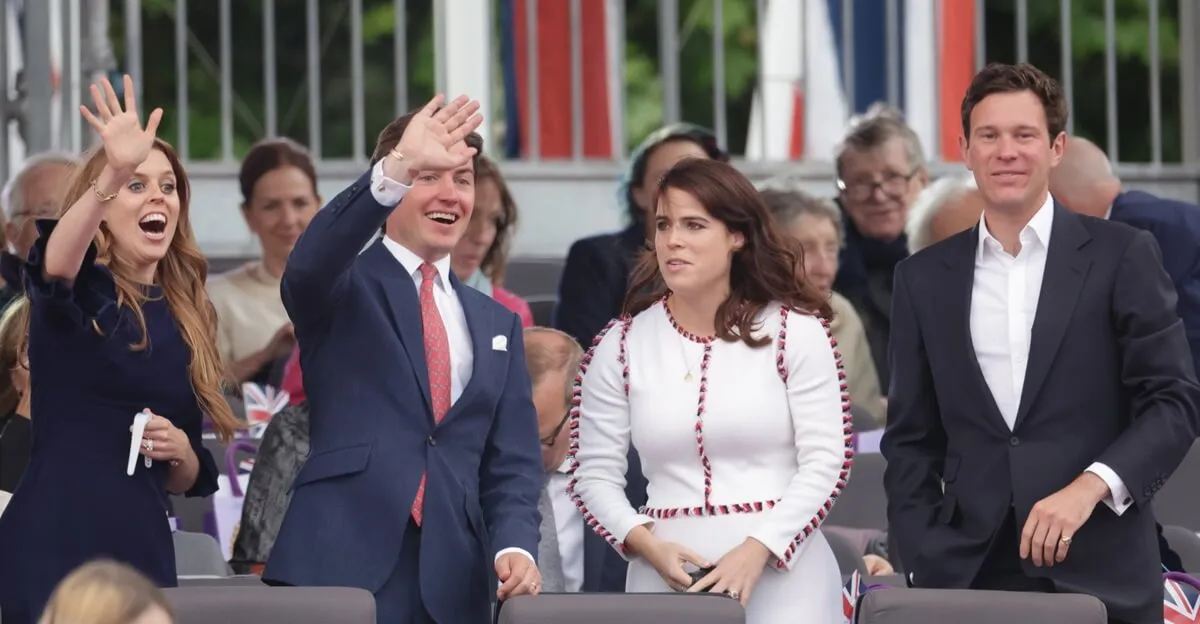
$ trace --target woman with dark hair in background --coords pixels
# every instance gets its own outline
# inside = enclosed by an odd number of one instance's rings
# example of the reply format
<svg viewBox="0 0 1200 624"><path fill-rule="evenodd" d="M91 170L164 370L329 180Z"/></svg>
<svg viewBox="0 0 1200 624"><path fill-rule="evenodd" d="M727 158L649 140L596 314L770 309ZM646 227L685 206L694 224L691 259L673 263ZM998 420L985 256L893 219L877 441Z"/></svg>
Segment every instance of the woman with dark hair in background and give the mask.
<svg viewBox="0 0 1200 624"><path fill-rule="evenodd" d="M101 555L129 564L161 586L177 585L174 547L167 515L168 494L207 497L217 490L217 467L201 440L202 423L206 415L226 441L239 426L222 394L224 373L216 347L217 317L203 287L208 266L190 226L188 177L172 147L154 136L163 112L154 109L143 128L137 112L132 79L125 76L123 106L107 79L91 90L97 113L82 108L83 115L99 135L103 146L89 154L67 190L59 220L38 222L39 235L24 270L25 292L31 301L28 360L39 381L31 387L34 443L27 469L0 522L0 606L5 624L27 624L38 616L55 586L77 567ZM138 413L149 417L139 439L133 426Z"/></svg>
<svg viewBox="0 0 1200 624"><path fill-rule="evenodd" d="M276 364L292 352L295 342L291 324L281 299L280 282L284 267L293 246L321 205L314 164L306 148L291 139L271 138L257 142L243 160L239 174L239 185L244 199L241 209L248 227L261 244L263 258L209 279L207 289L220 320L218 346L223 362L237 382L278 383L278 377L270 379Z"/></svg>
<svg viewBox="0 0 1200 624"><path fill-rule="evenodd" d="M746 605L747 624L841 622L841 576L834 556L819 528L848 477L852 452L848 401L839 359L828 330L829 299L804 277L800 246L775 227L754 186L728 164L696 159L680 162L659 181L651 205L656 206L652 250L640 262L630 285L625 315L605 328L581 370L571 417L573 466L570 492L591 527L629 560L628 592L703 591L726 594ZM636 445L648 483L649 501L640 511L630 504L624 488L627 450Z"/></svg>
<svg viewBox="0 0 1200 624"><path fill-rule="evenodd" d="M622 231L589 237L574 242L570 247L561 276L553 326L572 336L585 348L590 347L593 339L608 321L619 314L638 255L646 247L647 231L647 210L652 211L651 199L660 177L679 161L686 158L711 159L726 162L729 156L717 143L715 136L708 130L691 124L681 123L663 127L648 136L630 156L630 168L621 186L621 197L629 224Z"/></svg>

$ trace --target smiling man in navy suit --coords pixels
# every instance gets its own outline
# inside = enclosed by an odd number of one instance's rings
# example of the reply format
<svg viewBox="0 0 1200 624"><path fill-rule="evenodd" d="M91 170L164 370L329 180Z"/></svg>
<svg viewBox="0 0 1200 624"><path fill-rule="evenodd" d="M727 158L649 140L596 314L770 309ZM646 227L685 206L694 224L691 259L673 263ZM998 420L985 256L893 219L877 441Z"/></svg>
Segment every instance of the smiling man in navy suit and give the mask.
<svg viewBox="0 0 1200 624"><path fill-rule="evenodd" d="M478 104L461 96L443 108L440 95L418 112L396 119L380 134L370 170L321 210L293 249L282 280L282 298L295 327L311 414L309 457L294 482L294 495L262 578L272 584L362 587L375 593L378 622L410 624L480 622L490 617L493 592L501 599L540 591L541 577L534 558L539 538L538 502L543 478L537 429L519 318L489 297L461 284L450 270L449 253L468 226L473 211L475 159L480 151ZM382 228L384 236L359 253Z"/></svg>

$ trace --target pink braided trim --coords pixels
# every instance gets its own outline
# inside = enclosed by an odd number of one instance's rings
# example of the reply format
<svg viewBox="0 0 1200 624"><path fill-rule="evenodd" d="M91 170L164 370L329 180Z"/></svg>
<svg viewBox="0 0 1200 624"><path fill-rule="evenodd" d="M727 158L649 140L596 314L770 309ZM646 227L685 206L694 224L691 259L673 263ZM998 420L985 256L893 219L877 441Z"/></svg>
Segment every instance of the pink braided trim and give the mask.
<svg viewBox="0 0 1200 624"><path fill-rule="evenodd" d="M833 350L837 368L841 394L844 443L844 459L836 485L830 495L818 510L816 515L802 528L785 551L783 557L774 564L779 569L785 569L795 555L798 546L821 525L847 483L853 462L853 439L852 418L850 412L851 404L842 357L837 347L837 342L832 333L829 320L822 317L821 321ZM788 376L785 355L788 308L781 305L781 327L777 341L778 350L777 365L780 377L786 384Z"/></svg>
<svg viewBox="0 0 1200 624"><path fill-rule="evenodd" d="M609 322L594 339L592 345L581 359L580 368L574 380L568 425L569 433L569 446L568 455L570 459L568 474L570 478L567 491L570 498L583 515L586 525L620 552L624 553L626 549L623 543L598 521L588 508L576 490L577 479L575 473L579 466L577 455L579 447L579 422L582 399L582 383L595 351L607 333L615 326L620 325L618 361L622 364L622 373L625 395L629 395L629 367L626 346L627 335L632 321L630 317L625 316Z"/></svg>

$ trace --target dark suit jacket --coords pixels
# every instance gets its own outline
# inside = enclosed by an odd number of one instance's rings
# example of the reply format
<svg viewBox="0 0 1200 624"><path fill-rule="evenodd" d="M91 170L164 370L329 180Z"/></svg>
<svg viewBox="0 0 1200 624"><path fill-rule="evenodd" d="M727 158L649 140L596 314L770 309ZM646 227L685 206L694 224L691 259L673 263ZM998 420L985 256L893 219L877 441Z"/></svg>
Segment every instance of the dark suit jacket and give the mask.
<svg viewBox="0 0 1200 624"><path fill-rule="evenodd" d="M888 461L885 476L890 530L895 534L904 566L918 587L969 588L984 561L993 536L1011 506L1022 525L1034 503L1066 486L1096 460L1107 465L1125 482L1134 504L1119 517L1101 502L1076 535L1066 562L1042 569L1023 562L1026 575L1050 578L1060 590L1095 595L1106 603L1110 617L1139 622L1161 620L1161 576L1151 499L1184 457L1196 435L1200 397L1182 324L1175 312L1175 295L1151 236L1124 225L1076 215L1056 205L1042 288L1032 332L1027 373L1014 430L1004 422L985 382L973 350L969 322L978 228L965 231L906 260L896 269L891 338L892 376L888 423L880 448Z"/></svg>
<svg viewBox="0 0 1200 624"><path fill-rule="evenodd" d="M473 373L465 390L439 425L433 422L418 295L412 279L379 240L361 253L395 207L377 204L370 191L368 172L319 211L294 248L282 280L283 301L296 329L310 408L310 454L296 479L290 506L264 572L264 579L295 585L352 586L378 592L396 568L419 481L428 473L420 551L421 593L425 609L439 622L469 622L488 617L495 589L493 557L501 548L518 547L536 556L541 518L537 508L544 476L519 318L489 297L449 277L464 310L474 349ZM497 339L506 339L506 350L493 347Z"/></svg>
<svg viewBox="0 0 1200 624"><path fill-rule="evenodd" d="M1176 200L1160 198L1141 191L1124 191L1113 202L1109 219L1149 232L1155 239L1162 253L1162 264L1174 285L1178 298L1176 309L1184 325L1195 369L1200 372L1200 206Z"/></svg>
<svg viewBox="0 0 1200 624"><path fill-rule="evenodd" d="M559 291L552 325L575 338L585 350L591 347L594 339L609 321L620 315L628 287L628 281L640 251L645 248L646 235L645 224L638 222L619 232L599 235L578 240L571 245L560 278Z"/></svg>

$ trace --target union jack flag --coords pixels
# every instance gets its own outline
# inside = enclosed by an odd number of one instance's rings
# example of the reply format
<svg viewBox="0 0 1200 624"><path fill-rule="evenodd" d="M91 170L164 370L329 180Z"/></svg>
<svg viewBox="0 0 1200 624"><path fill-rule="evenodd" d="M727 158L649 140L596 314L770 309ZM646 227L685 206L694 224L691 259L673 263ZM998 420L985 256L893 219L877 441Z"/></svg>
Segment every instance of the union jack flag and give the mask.
<svg viewBox="0 0 1200 624"><path fill-rule="evenodd" d="M1164 578L1163 612L1164 616L1164 624L1200 624L1200 589L1190 582L1178 580L1171 575Z"/></svg>
<svg viewBox="0 0 1200 624"><path fill-rule="evenodd" d="M843 588L842 595L842 603L844 620L844 624L854 624L855 621L856 611L860 596L866 591L867 587L858 571L854 571L849 579Z"/></svg>

